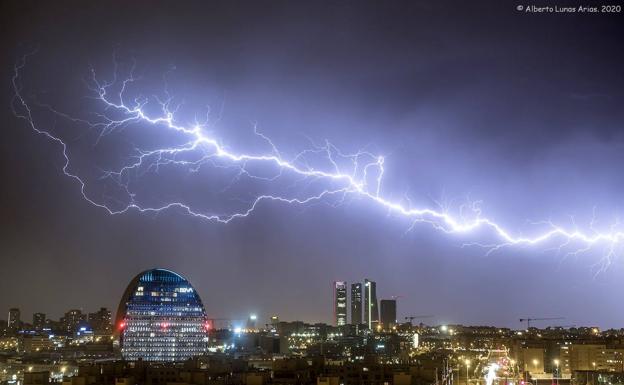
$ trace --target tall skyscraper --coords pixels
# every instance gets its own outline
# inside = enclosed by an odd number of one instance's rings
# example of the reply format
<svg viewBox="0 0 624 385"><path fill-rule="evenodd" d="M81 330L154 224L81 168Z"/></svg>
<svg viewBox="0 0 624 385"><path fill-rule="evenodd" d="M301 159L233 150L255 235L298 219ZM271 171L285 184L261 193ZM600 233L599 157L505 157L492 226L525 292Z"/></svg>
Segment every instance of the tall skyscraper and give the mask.
<svg viewBox="0 0 624 385"><path fill-rule="evenodd" d="M362 283L355 283L351 285L351 324L358 325L363 323L362 316Z"/></svg>
<svg viewBox="0 0 624 385"><path fill-rule="evenodd" d="M41 332L46 325L46 314L42 313L34 313L33 316L33 328L37 331Z"/></svg>
<svg viewBox="0 0 624 385"><path fill-rule="evenodd" d="M341 281L335 281L334 284L334 315L336 327L337 326L347 325L347 282Z"/></svg>
<svg viewBox="0 0 624 385"><path fill-rule="evenodd" d="M379 315L377 302L376 289L376 282L365 279L364 288L364 320L370 330L378 323L379 319Z"/></svg>
<svg viewBox="0 0 624 385"><path fill-rule="evenodd" d="M388 329L395 326L397 322L396 320L397 316L396 300L392 299L382 299L380 302L380 308L381 324L384 326L382 327Z"/></svg>
<svg viewBox="0 0 624 385"><path fill-rule="evenodd" d="M16 333L20 328L21 326L20 312L19 308L11 308L8 315L7 326L10 332Z"/></svg>

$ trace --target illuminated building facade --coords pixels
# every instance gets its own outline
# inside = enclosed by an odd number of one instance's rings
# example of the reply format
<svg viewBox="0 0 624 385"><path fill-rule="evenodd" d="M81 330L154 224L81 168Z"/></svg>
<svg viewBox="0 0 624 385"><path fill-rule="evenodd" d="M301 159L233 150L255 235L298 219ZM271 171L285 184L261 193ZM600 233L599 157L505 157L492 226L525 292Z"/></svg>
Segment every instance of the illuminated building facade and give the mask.
<svg viewBox="0 0 624 385"><path fill-rule="evenodd" d="M89 313L88 317L88 321L95 334L102 335L110 334L112 331L112 318L111 311L105 308L100 308L97 312Z"/></svg>
<svg viewBox="0 0 624 385"><path fill-rule="evenodd" d="M77 332L80 324L88 319L85 313L84 315L81 310L77 309L71 309L64 314L60 321L63 330L66 334L71 335Z"/></svg>
<svg viewBox="0 0 624 385"><path fill-rule="evenodd" d="M334 284L334 310L335 326L342 326L347 324L347 282L340 281L336 281Z"/></svg>
<svg viewBox="0 0 624 385"><path fill-rule="evenodd" d="M379 319L379 315L377 302L376 289L376 282L365 279L364 288L364 295L365 299L364 314L365 322L370 330L378 323Z"/></svg>
<svg viewBox="0 0 624 385"><path fill-rule="evenodd" d="M126 360L167 361L182 361L206 352L208 343L206 314L200 297L188 281L177 273L162 269L153 269L140 274L131 281L121 300L115 322L116 332L119 333L122 355Z"/></svg>
<svg viewBox="0 0 624 385"><path fill-rule="evenodd" d="M358 325L363 323L362 316L362 283L355 283L351 285L351 324Z"/></svg>

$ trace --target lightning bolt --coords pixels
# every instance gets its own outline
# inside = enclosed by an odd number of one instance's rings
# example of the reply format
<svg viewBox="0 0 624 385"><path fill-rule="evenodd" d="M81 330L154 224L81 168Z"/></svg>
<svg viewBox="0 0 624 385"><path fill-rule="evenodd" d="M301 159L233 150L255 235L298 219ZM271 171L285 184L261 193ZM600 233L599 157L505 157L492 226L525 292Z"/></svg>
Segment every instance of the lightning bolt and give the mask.
<svg viewBox="0 0 624 385"><path fill-rule="evenodd" d="M465 234L486 228L497 241L493 243L466 243L487 248L491 252L510 246L529 246L553 241L558 242L557 251L574 243L581 244L570 255L582 252L598 245L604 246L607 260L615 256L624 239L624 234L616 223L605 232L595 229L593 219L588 231L560 226L550 221L540 223L545 229L532 236L517 235L505 228L496 221L483 215L479 201L460 207L460 215L452 215L448 209L441 208L415 207L407 200L395 201L383 195L384 158L365 150L345 154L328 141L320 145L313 142L309 148L288 159L269 138L254 127L254 134L270 148L268 152L259 154L232 151L210 133L210 115L189 125L179 123L176 116L181 104L174 101L166 87L163 97L130 96L130 89L137 80L133 65L127 77L119 81L116 59L113 81L100 81L93 69L87 83L95 99L102 108L87 118L73 116L59 111L47 104L29 102L24 95L20 75L26 64L27 55L16 63L12 80L14 95L12 106L15 115L24 120L33 131L44 136L61 147L64 160L63 173L77 182L84 199L91 204L107 211L111 215L122 214L133 210L144 213L154 213L176 209L197 218L224 223L249 216L264 202L269 201L301 206L316 202L344 203L348 197L361 198L411 222L410 230L420 223L425 223L446 234ZM33 111L34 107L46 109L58 118L76 124L82 124L97 132L97 143L106 137L138 125L148 126L154 134L161 133L174 134L179 144L149 149L135 148L130 160L116 169L103 170L100 178L114 181L125 192L125 200L110 202L95 198L89 192L87 181L72 170L68 142L51 128L44 128L37 124ZM142 202L136 188L136 179L148 173L158 173L162 167L182 167L191 173L198 172L205 167L233 172L235 176L223 191L227 191L234 184L244 178L271 186L281 180L289 180L296 186L315 186L310 189L300 189L296 192L258 194L250 199L242 201L243 206L231 212L222 213L199 209L193 204L175 200L154 204ZM258 169L272 170L259 173Z"/></svg>

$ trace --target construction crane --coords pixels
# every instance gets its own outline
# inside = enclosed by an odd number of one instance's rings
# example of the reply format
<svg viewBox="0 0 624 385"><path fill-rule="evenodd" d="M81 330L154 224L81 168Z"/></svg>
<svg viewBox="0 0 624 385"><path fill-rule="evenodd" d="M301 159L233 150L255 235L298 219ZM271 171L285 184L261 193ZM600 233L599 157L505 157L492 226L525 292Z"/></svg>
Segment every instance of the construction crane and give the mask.
<svg viewBox="0 0 624 385"><path fill-rule="evenodd" d="M565 318L563 317L543 317L541 318L520 318L519 321L522 322L526 322L527 326L527 331L531 326L531 322L533 321L537 321L556 320L561 320Z"/></svg>
<svg viewBox="0 0 624 385"><path fill-rule="evenodd" d="M432 318L435 316L431 315L417 315L415 316L407 316L406 315L405 320L408 320L411 326L413 320L416 319L421 319Z"/></svg>

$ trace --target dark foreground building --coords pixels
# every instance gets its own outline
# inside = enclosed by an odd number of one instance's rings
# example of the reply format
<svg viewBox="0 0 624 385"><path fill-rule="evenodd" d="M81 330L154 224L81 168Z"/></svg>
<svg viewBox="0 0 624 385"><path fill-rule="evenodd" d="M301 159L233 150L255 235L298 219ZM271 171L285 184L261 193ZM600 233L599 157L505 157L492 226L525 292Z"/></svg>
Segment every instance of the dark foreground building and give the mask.
<svg viewBox="0 0 624 385"><path fill-rule="evenodd" d="M397 313L396 300L392 299L382 299L380 302L380 320L383 328L387 328L388 329L393 327L397 325Z"/></svg>
<svg viewBox="0 0 624 385"><path fill-rule="evenodd" d="M351 285L351 324L355 325L359 325L363 323L362 320L362 283L355 283Z"/></svg>
<svg viewBox="0 0 624 385"><path fill-rule="evenodd" d="M187 280L175 272L162 269L153 269L137 275L129 284L120 302L115 323L117 333L119 333L122 355L126 360L167 361L181 361L205 353L208 345L207 323L204 307L198 294Z"/></svg>

